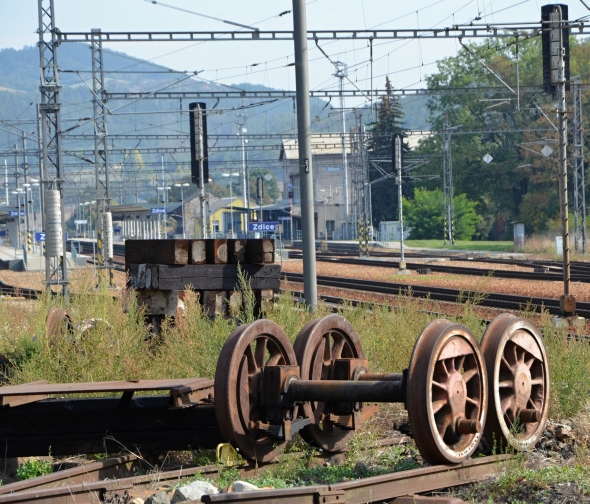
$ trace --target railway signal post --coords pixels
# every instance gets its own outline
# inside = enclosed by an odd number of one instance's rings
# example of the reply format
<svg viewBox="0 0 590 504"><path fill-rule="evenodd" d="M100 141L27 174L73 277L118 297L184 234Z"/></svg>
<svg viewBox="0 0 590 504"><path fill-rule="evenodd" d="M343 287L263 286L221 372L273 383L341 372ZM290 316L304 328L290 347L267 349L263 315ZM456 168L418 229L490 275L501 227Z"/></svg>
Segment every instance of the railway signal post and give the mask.
<svg viewBox="0 0 590 504"><path fill-rule="evenodd" d="M545 90L552 92L554 98L557 98L556 110L559 120L559 191L560 211L562 223L562 236L563 278L564 290L560 300L560 316L552 318L552 324L556 327L584 327L585 319L576 315L576 297L570 292L571 277L569 231L567 172L567 111L565 94L566 90L566 79L569 75L569 68L565 68L570 56L565 54L569 46L566 41L570 31L564 24L564 19L567 20L567 6L557 4L542 6L542 16L544 28L543 39L543 70Z"/></svg>

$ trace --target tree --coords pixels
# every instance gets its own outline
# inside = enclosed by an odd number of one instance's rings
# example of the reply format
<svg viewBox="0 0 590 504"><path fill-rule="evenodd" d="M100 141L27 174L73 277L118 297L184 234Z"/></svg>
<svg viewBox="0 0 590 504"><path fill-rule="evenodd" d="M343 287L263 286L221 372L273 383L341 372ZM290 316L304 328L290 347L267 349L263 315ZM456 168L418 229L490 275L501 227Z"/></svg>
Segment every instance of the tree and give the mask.
<svg viewBox="0 0 590 504"><path fill-rule="evenodd" d="M262 169L251 169L249 176L249 191L251 202L258 204L258 200L256 196L256 186L257 178L261 177L263 178L264 190L263 204L266 205L272 203L280 198L280 192L278 186L277 180L273 171L269 169ZM268 181L264 178L266 174L270 174L272 178Z"/></svg>
<svg viewBox="0 0 590 504"><path fill-rule="evenodd" d="M398 97L393 94L393 86L387 76L385 85L387 92L378 103L376 122L369 125L371 133L368 143L368 154L371 159L391 159L392 149L392 135L397 134L403 134L403 123L404 113ZM381 220L398 220L398 193L394 177L382 180L371 185L371 197L372 201L373 225L377 225ZM374 166L369 165L369 181L375 181L383 176ZM407 197L412 195L413 183L404 181L402 188L403 194ZM383 163L382 165L386 172L391 173L393 169L392 163ZM408 144L404 141L402 153L406 154L410 151Z"/></svg>
<svg viewBox="0 0 590 504"><path fill-rule="evenodd" d="M414 200L403 199L404 211L406 217L407 225L411 228L410 239L443 239L444 224L443 219L444 195L441 189L430 191L423 188L415 188L414 193ZM477 202L468 200L465 193L454 197L455 221L455 238L459 240L470 240L476 232L476 227L481 218L476 212Z"/></svg>

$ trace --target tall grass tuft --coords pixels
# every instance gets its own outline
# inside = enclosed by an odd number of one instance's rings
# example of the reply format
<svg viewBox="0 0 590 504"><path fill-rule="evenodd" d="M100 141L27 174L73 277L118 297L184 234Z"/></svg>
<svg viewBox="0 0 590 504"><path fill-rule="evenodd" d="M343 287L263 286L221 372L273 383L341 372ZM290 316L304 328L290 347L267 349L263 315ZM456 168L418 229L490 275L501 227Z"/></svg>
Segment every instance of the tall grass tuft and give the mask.
<svg viewBox="0 0 590 504"><path fill-rule="evenodd" d="M185 291L185 310L183 316L163 321L160 339L153 341L145 325L145 310L137 305L134 292L115 292L104 287L96 288L91 277L78 279L72 290L67 309L75 326L72 334L62 333L50 343L45 336L45 322L49 308L62 300L43 296L39 301L18 303L0 300L0 352L12 362L4 379L13 384L42 380L55 383L64 382L200 377L214 377L218 356L227 337L238 324L254 320L255 300L245 277L241 295L250 300L234 320L221 317L211 320L204 314L196 292ZM426 325L436 317L422 309L429 302L399 295L395 302L396 308L370 305L356 307L346 304L339 306L339 312L349 320L358 333L371 370L378 372L400 372L408 366L414 343ZM585 407L590 391L590 344L583 340L568 339L565 333L552 327L546 313L541 319L540 327L544 334L551 370L551 417L556 419L570 417ZM264 315L281 326L292 342L308 320L327 315L332 308L320 302L314 314L293 300L289 292L283 292L272 309ZM478 300L472 300L464 306L460 319L448 318L466 325L479 340L486 326L475 314L473 308ZM532 317L532 313L525 308L521 316Z"/></svg>

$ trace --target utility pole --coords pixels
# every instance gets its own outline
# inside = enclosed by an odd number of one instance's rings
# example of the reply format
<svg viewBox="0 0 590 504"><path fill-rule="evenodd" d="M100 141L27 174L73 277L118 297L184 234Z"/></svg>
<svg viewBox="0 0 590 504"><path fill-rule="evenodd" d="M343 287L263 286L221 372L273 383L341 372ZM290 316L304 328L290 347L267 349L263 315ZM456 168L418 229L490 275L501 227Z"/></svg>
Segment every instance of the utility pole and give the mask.
<svg viewBox="0 0 590 504"><path fill-rule="evenodd" d="M393 144L394 154L394 167L396 171L396 183L398 187L398 211L400 240L400 258L399 267L397 274L399 275L410 274L406 267L404 252L404 243L403 212L402 189L402 150L403 144L401 135L397 134L393 137L394 146Z"/></svg>
<svg viewBox="0 0 590 504"><path fill-rule="evenodd" d="M46 244L47 248L46 257L46 286L49 291L52 285L61 285L63 297L67 297L68 290L66 248L63 232L65 227L64 216L63 188L64 178L62 156L60 87L59 83L57 50L59 43L55 22L54 0L38 0L40 68L41 82L40 86L41 102L40 107L42 131L42 150L41 161L45 172L46 178L42 180L46 194L51 193L52 207L52 215L47 215Z"/></svg>
<svg viewBox="0 0 590 504"><path fill-rule="evenodd" d="M454 221L453 192L451 153L451 134L448 122L446 115L443 124L443 177L444 199L444 244L454 245Z"/></svg>
<svg viewBox="0 0 590 504"><path fill-rule="evenodd" d="M249 198L248 189L249 185L247 169L246 153L246 149L245 144L247 141L244 136L247 131L244 123L238 123L238 136L240 137L241 145L242 167L242 185L243 205L245 209L246 207L244 230L246 234L248 231L248 226ZM238 116L243 116L243 114L238 114Z"/></svg>
<svg viewBox="0 0 590 504"><path fill-rule="evenodd" d="M317 284L315 246L315 235L313 193L313 178L309 92L306 8L305 0L293 0L293 12L296 89L299 157L299 173L300 183L303 261L304 293L306 305L313 313L317 308Z"/></svg>
<svg viewBox="0 0 590 504"><path fill-rule="evenodd" d="M32 252L32 248L29 248L29 245L33 243L30 240L30 227L29 204L29 191L31 186L28 181L28 166L26 150L26 138L24 130L21 135L21 142L23 154L23 161L22 165L23 169L24 179L23 187L25 188L24 194L25 198L25 247L27 248L27 252ZM20 220L20 214L19 217Z"/></svg>
<svg viewBox="0 0 590 504"><path fill-rule="evenodd" d="M585 195L584 154L583 129L581 83L579 77L576 77L572 88L574 133L574 212L575 228L574 243L576 252L580 252L585 256L587 253L587 233L586 218Z"/></svg>
<svg viewBox="0 0 590 504"><path fill-rule="evenodd" d="M347 64L338 61L335 62L336 68L336 72L335 76L340 79L340 119L341 125L342 163L344 194L345 224L344 239L350 239L349 233L350 223L349 194L347 155L346 150L346 134L345 111L345 102L343 94L343 81L347 73Z"/></svg>
<svg viewBox="0 0 590 504"><path fill-rule="evenodd" d="M207 125L206 104L203 102L189 103L190 135L191 163L191 175L192 183L197 185L199 192L199 197L201 220L201 238L208 238L207 198L206 200L206 186L209 182L207 138Z"/></svg>
<svg viewBox="0 0 590 504"><path fill-rule="evenodd" d="M555 86L557 101L556 111L559 119L558 131L559 135L559 192L560 212L562 223L562 236L563 278L564 292L560 299L560 316L552 318L552 324L557 327L578 326L583 327L585 320L581 317L576 316L576 298L571 294L570 287L571 278L570 267L568 198L567 187L567 120L566 95L565 45L564 38L568 36L569 30L563 28L563 13L560 4L549 6L544 6L542 10L549 10L548 23L544 23L545 28L549 25L550 66L551 84Z"/></svg>

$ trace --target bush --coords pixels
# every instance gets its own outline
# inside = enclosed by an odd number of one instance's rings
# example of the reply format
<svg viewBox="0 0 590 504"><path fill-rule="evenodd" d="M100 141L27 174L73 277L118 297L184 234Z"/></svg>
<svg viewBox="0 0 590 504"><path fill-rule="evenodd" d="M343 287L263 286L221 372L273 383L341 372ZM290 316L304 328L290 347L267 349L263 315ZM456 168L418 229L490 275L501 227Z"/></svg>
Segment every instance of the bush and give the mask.
<svg viewBox="0 0 590 504"><path fill-rule="evenodd" d="M423 188L416 188L414 192L414 200L408 200L404 198L403 203L408 226L412 228L410 235L410 239L443 239L444 223L444 193L439 189L429 191ZM469 201L464 193L454 197L454 218L455 240L470 240L476 232L476 227L481 218L475 211L477 202Z"/></svg>
<svg viewBox="0 0 590 504"><path fill-rule="evenodd" d="M48 461L44 460L27 460L24 464L20 464L16 472L17 479L22 481L30 479L49 474L53 473L53 467Z"/></svg>

